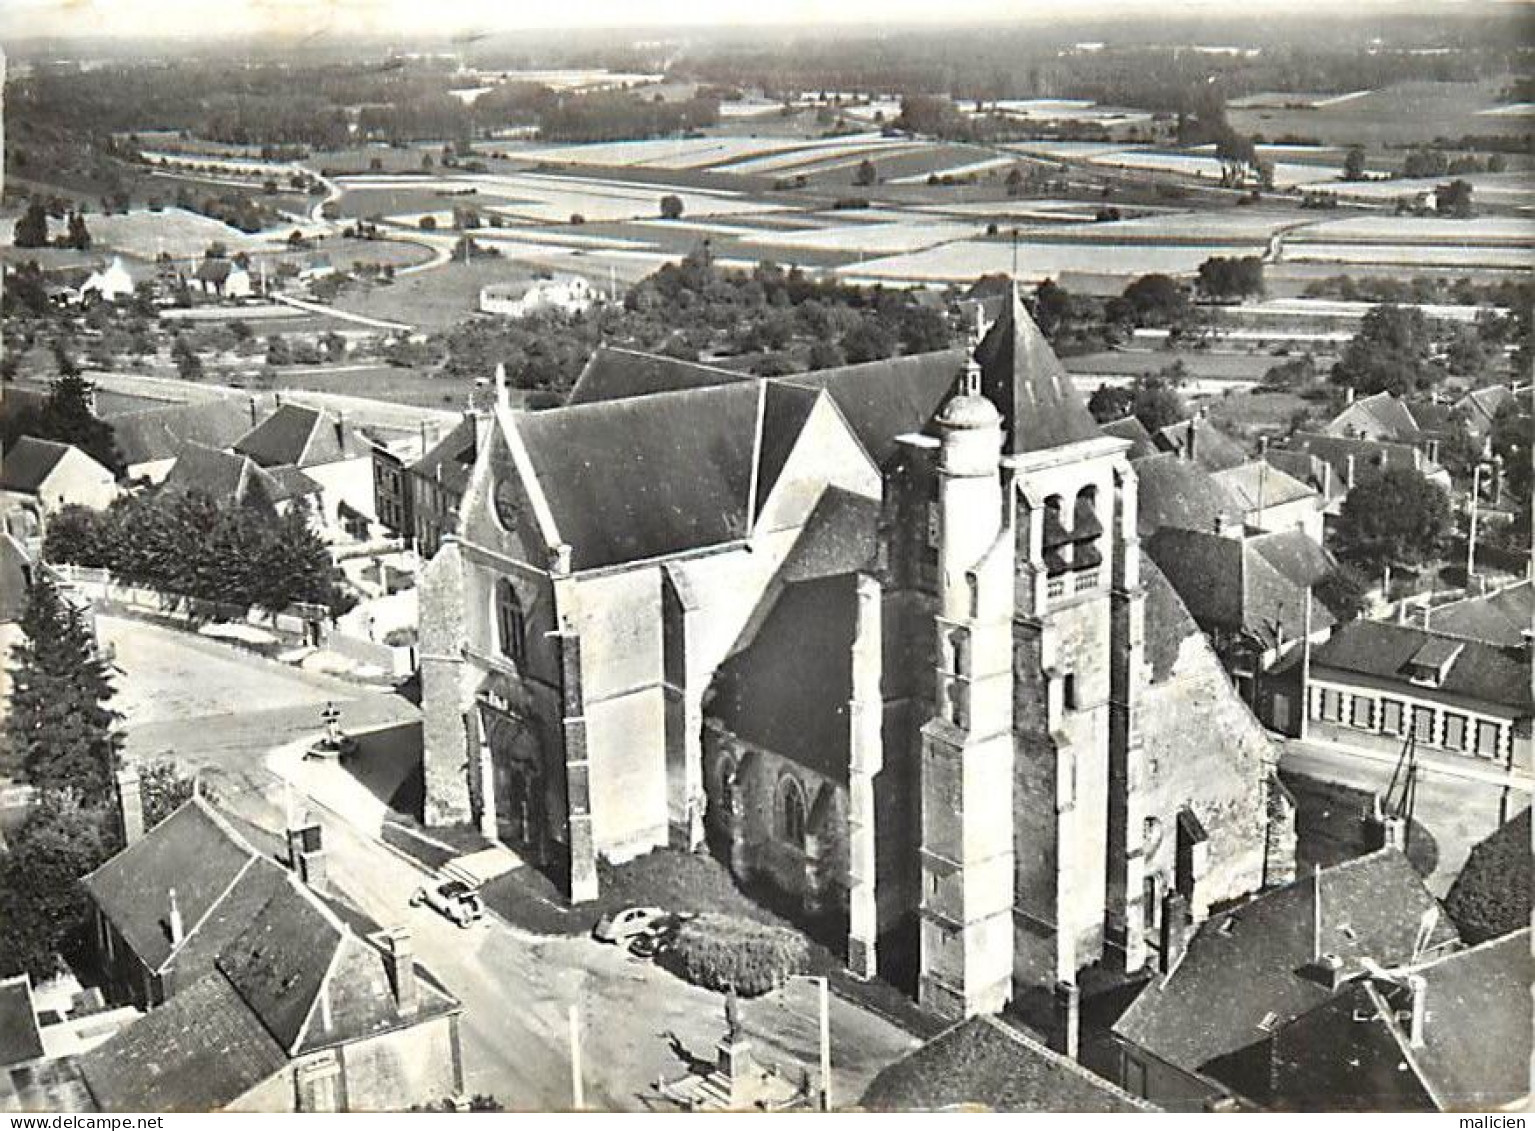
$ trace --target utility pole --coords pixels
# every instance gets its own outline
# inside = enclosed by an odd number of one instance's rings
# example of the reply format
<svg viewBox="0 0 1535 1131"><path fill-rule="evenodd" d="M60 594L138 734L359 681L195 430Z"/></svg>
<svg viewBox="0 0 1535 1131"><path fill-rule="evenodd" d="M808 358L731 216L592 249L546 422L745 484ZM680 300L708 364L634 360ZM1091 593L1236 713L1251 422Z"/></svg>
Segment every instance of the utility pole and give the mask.
<svg viewBox="0 0 1535 1131"><path fill-rule="evenodd" d="M829 1006L829 980L823 975L819 980L820 1052L820 1068L823 1112L832 1112L832 1089L830 1071L830 1029Z"/></svg>
<svg viewBox="0 0 1535 1131"><path fill-rule="evenodd" d="M579 1005L571 1004L568 1010L568 1018L571 1053L571 1072L572 1110L578 1111L584 1110L584 1096L581 1059Z"/></svg>
<svg viewBox="0 0 1535 1131"><path fill-rule="evenodd" d="M1466 590L1470 591L1474 570L1474 560L1480 475L1483 465L1479 460L1474 466L1472 487L1470 496L1466 570Z"/></svg>

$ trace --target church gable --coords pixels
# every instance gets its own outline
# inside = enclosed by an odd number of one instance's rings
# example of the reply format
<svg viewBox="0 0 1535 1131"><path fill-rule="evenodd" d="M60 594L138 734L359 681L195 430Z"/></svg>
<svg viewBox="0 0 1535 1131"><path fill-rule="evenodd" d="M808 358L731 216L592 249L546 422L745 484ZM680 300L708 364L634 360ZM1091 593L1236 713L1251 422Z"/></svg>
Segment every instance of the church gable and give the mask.
<svg viewBox="0 0 1535 1131"><path fill-rule="evenodd" d="M876 500L881 496L881 475L827 393L768 382L765 408L777 401L793 401L798 420L782 420L772 428L770 413L766 415L758 472L761 501L754 532L779 530L804 525L826 490L835 488Z"/></svg>
<svg viewBox="0 0 1535 1131"><path fill-rule="evenodd" d="M542 501L540 485L532 474L512 417L499 415L473 467L460 510L460 528L462 540L542 570L548 566L552 548L561 541Z"/></svg>

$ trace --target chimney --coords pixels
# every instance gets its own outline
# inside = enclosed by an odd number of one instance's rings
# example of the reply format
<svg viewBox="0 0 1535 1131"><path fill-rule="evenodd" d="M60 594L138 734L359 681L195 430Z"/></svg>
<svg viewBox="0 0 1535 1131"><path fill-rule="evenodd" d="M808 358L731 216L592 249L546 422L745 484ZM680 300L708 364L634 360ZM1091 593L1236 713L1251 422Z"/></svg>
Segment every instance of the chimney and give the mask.
<svg viewBox="0 0 1535 1131"><path fill-rule="evenodd" d="M1429 439L1427 446L1427 457L1430 463L1437 463L1439 458L1439 441L1436 439Z"/></svg>
<svg viewBox="0 0 1535 1131"><path fill-rule="evenodd" d="M253 428L258 422L258 409L256 397L252 396L248 400L250 421Z"/></svg>
<svg viewBox="0 0 1535 1131"><path fill-rule="evenodd" d="M1352 490L1355 485L1356 469L1355 455L1351 453L1346 455L1345 472L1345 484L1348 489Z"/></svg>
<svg viewBox="0 0 1535 1131"><path fill-rule="evenodd" d="M390 929L384 933L384 959L387 973L394 991L398 1012L402 1015L413 1015L417 1009L419 998L413 954L413 943L409 928L401 926Z"/></svg>
<svg viewBox="0 0 1535 1131"><path fill-rule="evenodd" d="M326 855L323 848L321 827L315 821L301 827L290 828L287 833L289 867L303 883L312 888L318 889L324 886L326 879Z"/></svg>
<svg viewBox="0 0 1535 1131"><path fill-rule="evenodd" d="M1414 973L1406 976L1411 995L1410 1048L1422 1048L1425 1040L1424 1031L1427 1011L1426 1004L1426 980L1423 975Z"/></svg>
<svg viewBox="0 0 1535 1131"><path fill-rule="evenodd" d="M1408 603L1405 599L1398 603L1396 613L1396 624L1405 626L1408 622Z"/></svg>
<svg viewBox="0 0 1535 1131"><path fill-rule="evenodd" d="M1051 1047L1072 1060L1078 1059L1080 1027L1080 990L1077 984L1071 981L1058 981L1054 987L1052 1038Z"/></svg>
<svg viewBox="0 0 1535 1131"><path fill-rule="evenodd" d="M1535 629L1525 628L1521 630L1521 657L1527 664L1535 660Z"/></svg>
<svg viewBox="0 0 1535 1131"><path fill-rule="evenodd" d="M170 941L173 948L180 945L185 936L183 921L177 898L176 890L173 886L168 892L168 915L167 919Z"/></svg>
<svg viewBox="0 0 1535 1131"><path fill-rule="evenodd" d="M1432 609L1427 598L1421 606L1421 614L1422 628L1426 631L1432 631Z"/></svg>
<svg viewBox="0 0 1535 1131"><path fill-rule="evenodd" d="M495 372L494 382L495 398L495 406L498 411L510 409L509 393L506 381L506 372L504 364L498 363Z"/></svg>
<svg viewBox="0 0 1535 1131"><path fill-rule="evenodd" d="M1356 391L1352 386L1346 387L1346 405L1351 406L1355 403Z"/></svg>
<svg viewBox="0 0 1535 1131"><path fill-rule="evenodd" d="M1243 524L1231 515L1223 511L1217 513L1214 522L1214 533L1224 538L1238 538L1243 528Z"/></svg>
<svg viewBox="0 0 1535 1131"><path fill-rule="evenodd" d="M1198 417L1189 419L1184 453L1187 460L1193 462L1196 456L1197 440L1197 426Z"/></svg>
<svg viewBox="0 0 1535 1131"><path fill-rule="evenodd" d="M145 830L145 824L139 774L134 764L128 761L118 770L116 776L122 837L125 846L130 846L143 837Z"/></svg>
<svg viewBox="0 0 1535 1131"><path fill-rule="evenodd" d="M1162 973L1169 974L1174 971L1183 958L1192 929L1187 897L1175 889L1167 892L1164 897L1159 932L1159 967Z"/></svg>
<svg viewBox="0 0 1535 1131"><path fill-rule="evenodd" d="M1296 972L1300 976L1330 991L1336 990L1344 981L1345 967L1342 958L1337 955L1328 953L1301 966Z"/></svg>

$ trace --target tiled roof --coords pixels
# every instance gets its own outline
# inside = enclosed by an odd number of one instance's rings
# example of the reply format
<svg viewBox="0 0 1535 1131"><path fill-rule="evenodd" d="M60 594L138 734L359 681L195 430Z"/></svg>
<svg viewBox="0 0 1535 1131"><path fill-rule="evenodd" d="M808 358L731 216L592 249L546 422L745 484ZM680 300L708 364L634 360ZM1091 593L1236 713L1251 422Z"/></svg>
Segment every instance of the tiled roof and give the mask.
<svg viewBox="0 0 1535 1131"><path fill-rule="evenodd" d="M1222 483L1196 464L1166 453L1134 461L1138 490L1137 521L1140 534L1144 537L1164 527L1209 531L1215 531L1220 520L1241 521L1245 508Z"/></svg>
<svg viewBox="0 0 1535 1131"><path fill-rule="evenodd" d="M1373 470L1404 469L1416 470L1426 475L1433 474L1439 468L1422 457L1416 448L1406 444L1349 437L1331 436L1313 433L1297 433L1289 440L1290 450L1315 456L1326 461L1338 476L1347 481L1349 456L1353 456L1355 480Z"/></svg>
<svg viewBox="0 0 1535 1131"><path fill-rule="evenodd" d="M1530 661L1519 655L1518 650L1442 636L1415 626L1361 619L1345 624L1328 640L1312 651L1312 667L1324 666L1335 671L1356 673L1393 681L1407 682L1409 667L1425 645L1437 640L1464 644L1438 686L1442 691L1525 712L1531 710Z"/></svg>
<svg viewBox="0 0 1535 1131"><path fill-rule="evenodd" d="M1247 539L1247 544L1292 583L1301 587L1317 585L1336 571L1337 563L1329 551L1302 530L1295 529L1258 534Z"/></svg>
<svg viewBox="0 0 1535 1131"><path fill-rule="evenodd" d="M223 975L216 972L206 975L81 1058L78 1063L91 1094L102 1112L207 1112L226 1107L288 1065L284 1051Z"/></svg>
<svg viewBox="0 0 1535 1131"><path fill-rule="evenodd" d="M260 855L238 836L203 797L195 796L147 834L82 879L88 892L128 945L151 970L159 970L174 954L168 923L170 890L175 890L185 934L183 946L247 871L258 865Z"/></svg>
<svg viewBox="0 0 1535 1131"><path fill-rule="evenodd" d="M30 436L21 436L5 451L0 466L0 488L27 494L36 494L71 448L69 445Z"/></svg>
<svg viewBox="0 0 1535 1131"><path fill-rule="evenodd" d="M982 371L982 391L1002 413L1005 433L1005 451L1014 454L1044 450L1099 436L1098 427L1073 382L1025 308L1016 282L1012 284L1010 298L975 352ZM949 377L958 376L958 368Z"/></svg>
<svg viewBox="0 0 1535 1131"><path fill-rule="evenodd" d="M418 475L441 483L447 491L461 496L465 489L476 458L483 431L488 429L490 417L486 416L470 415L460 421L411 465L411 471Z"/></svg>
<svg viewBox="0 0 1535 1131"><path fill-rule="evenodd" d="M578 405L749 380L750 376L713 366L611 346L600 346L592 355L571 390L566 404Z"/></svg>
<svg viewBox="0 0 1535 1131"><path fill-rule="evenodd" d="M1317 880L1306 876L1233 909L1212 915L1190 938L1185 955L1169 975L1155 976L1113 1027L1121 1037L1186 1070L1207 1071L1211 1063L1266 1040L1274 1027L1311 1009L1332 993L1298 971L1312 960ZM1358 972L1362 958L1389 965L1409 959L1426 912L1438 913L1438 903L1400 852L1389 847L1320 872L1321 953L1339 956L1347 971ZM1456 941L1454 929L1438 915L1429 943L1429 951Z"/></svg>
<svg viewBox="0 0 1535 1131"><path fill-rule="evenodd" d="M212 400L142 409L110 418L116 445L126 464L131 466L175 458L187 443L196 442L210 448L220 449L229 447L252 427L252 411L248 402L231 397Z"/></svg>
<svg viewBox="0 0 1535 1131"><path fill-rule="evenodd" d="M1317 498L1318 492L1309 485L1294 478L1283 471L1263 461L1252 461L1214 472L1214 478L1242 503L1246 512L1255 512L1309 498Z"/></svg>
<svg viewBox="0 0 1535 1131"><path fill-rule="evenodd" d="M1273 1052L1274 1105L1291 1109L1343 1108L1350 1110L1488 1110L1512 1104L1529 1096L1532 1035L1535 1031L1530 992L1535 975L1530 928L1409 968L1422 982L1425 995L1421 1045L1411 1044L1413 996L1406 974L1365 978L1278 1031Z"/></svg>
<svg viewBox="0 0 1535 1131"><path fill-rule="evenodd" d="M1331 436L1359 436L1411 444L1420 439L1420 427L1406 403L1390 393L1382 392L1355 400L1325 426L1325 431Z"/></svg>
<svg viewBox="0 0 1535 1131"><path fill-rule="evenodd" d="M1455 408L1464 413L1477 427L1486 428L1505 406L1516 401L1515 395L1507 385L1494 385L1472 391L1455 404Z"/></svg>
<svg viewBox="0 0 1535 1131"><path fill-rule="evenodd" d="M162 489L169 491L199 491L218 501L240 505L271 506L299 497L317 494L322 490L320 485L297 468L282 466L264 469L247 456L238 453L210 448L195 442L188 442L183 448L162 484Z"/></svg>
<svg viewBox="0 0 1535 1131"><path fill-rule="evenodd" d="M1484 596L1464 599L1434 607L1432 611L1432 624L1434 631L1463 638L1503 646L1519 646L1523 639L1523 633L1535 625L1535 583L1526 580Z"/></svg>
<svg viewBox="0 0 1535 1131"><path fill-rule="evenodd" d="M44 1054L28 978L24 974L0 980L0 1070L41 1058Z"/></svg>
<svg viewBox="0 0 1535 1131"><path fill-rule="evenodd" d="M1158 450L1176 455L1197 464L1207 471L1214 472L1234 467L1246 461L1247 457L1241 444L1201 417L1196 417L1161 428L1151 437ZM1192 440L1192 455L1189 449Z"/></svg>
<svg viewBox="0 0 1535 1131"><path fill-rule="evenodd" d="M926 1111L971 1106L998 1112L1136 1112L1157 1110L1154 1106L1133 1096L993 1016L980 1016L961 1022L880 1072L866 1090L859 1106L872 1111Z"/></svg>
<svg viewBox="0 0 1535 1131"><path fill-rule="evenodd" d="M370 449L365 439L338 417L306 406L288 403L281 405L263 421L235 442L234 449L250 457L264 467L288 465L304 468L368 456Z"/></svg>
<svg viewBox="0 0 1535 1131"><path fill-rule="evenodd" d="M897 451L897 437L924 430L951 395L966 362L963 349L950 350L904 356L798 375L781 380L797 385L827 390L875 465L886 468Z"/></svg>
<svg viewBox="0 0 1535 1131"><path fill-rule="evenodd" d="M1132 443L1128 453L1128 458L1136 460L1155 454L1158 450L1150 433L1135 416L1127 416L1120 419L1099 425L1100 434L1116 438L1128 440Z"/></svg>
<svg viewBox="0 0 1535 1131"><path fill-rule="evenodd" d="M1325 505L1331 503L1346 494L1346 486L1342 477L1334 472L1327 461L1304 451L1269 447L1263 454L1264 461L1300 482L1308 485L1320 494Z"/></svg>

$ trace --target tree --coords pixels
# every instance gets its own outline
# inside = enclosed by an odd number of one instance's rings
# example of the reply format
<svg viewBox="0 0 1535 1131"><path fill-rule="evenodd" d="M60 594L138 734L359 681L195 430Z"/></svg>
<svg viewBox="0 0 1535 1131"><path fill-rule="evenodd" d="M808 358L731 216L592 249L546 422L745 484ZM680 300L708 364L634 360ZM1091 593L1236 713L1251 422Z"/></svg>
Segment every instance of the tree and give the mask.
<svg viewBox="0 0 1535 1131"><path fill-rule="evenodd" d="M1155 374L1140 374L1132 384L1131 412L1149 432L1154 432L1189 418L1189 409L1176 389L1184 379L1185 370L1181 360Z"/></svg>
<svg viewBox="0 0 1535 1131"><path fill-rule="evenodd" d="M1238 258L1214 257L1205 260L1199 267L1196 284L1200 292L1207 297L1215 300L1230 299L1263 294L1265 289L1262 258L1255 256Z"/></svg>
<svg viewBox="0 0 1535 1131"><path fill-rule="evenodd" d="M872 161L865 157L858 165L852 182L854 186L863 187L874 185L877 180L877 171Z"/></svg>
<svg viewBox="0 0 1535 1131"><path fill-rule="evenodd" d="M1336 531L1336 547L1339 557L1372 575L1380 573L1386 566L1421 565L1434 559L1444 548L1451 532L1451 512L1446 492L1411 468L1390 468L1363 476L1345 498L1340 509Z"/></svg>
<svg viewBox="0 0 1535 1131"><path fill-rule="evenodd" d="M39 790L71 790L87 804L104 804L112 798L121 739L114 729L119 716L106 706L113 694L106 663L100 658L82 613L62 598L52 577L41 571L32 584L20 624L24 638L11 650L14 667L10 714L5 722L8 747L26 780Z"/></svg>
<svg viewBox="0 0 1535 1131"><path fill-rule="evenodd" d="M181 379L189 381L199 381L203 376L203 364L195 349L191 346L185 336L177 335L172 346L171 354Z"/></svg>
<svg viewBox="0 0 1535 1131"><path fill-rule="evenodd" d="M1126 286L1122 296L1134 313L1136 325L1151 326L1166 326L1176 324L1184 320L1189 312L1188 296L1178 282L1167 275L1154 273L1139 277Z"/></svg>
<svg viewBox="0 0 1535 1131"><path fill-rule="evenodd" d="M83 213L77 211L70 214L68 221L67 233L63 238L64 246L82 251L90 250L92 238L88 230Z"/></svg>
<svg viewBox="0 0 1535 1131"><path fill-rule="evenodd" d="M28 206L24 213L15 223L13 230L13 242L17 248L29 248L46 247L48 243L48 217L46 209L42 203L33 200Z"/></svg>
<svg viewBox="0 0 1535 1131"><path fill-rule="evenodd" d="M680 196L673 194L666 194L660 198L660 215L662 219L674 220L682 218L684 205Z"/></svg>
<svg viewBox="0 0 1535 1131"><path fill-rule="evenodd" d="M139 766L140 798L143 810L145 832L151 830L198 792L208 795L207 787L201 787L194 777L181 774L174 762L162 759Z"/></svg>
<svg viewBox="0 0 1535 1131"><path fill-rule="evenodd" d="M1362 145L1354 144L1349 147L1345 155L1342 177L1344 181L1359 181L1364 178L1366 159L1366 153Z"/></svg>
<svg viewBox="0 0 1535 1131"><path fill-rule="evenodd" d="M1420 309L1385 303L1373 307L1363 318L1360 329L1346 347L1332 371L1331 381L1362 394L1385 392L1400 395L1430 387L1443 378L1443 370L1432 357L1433 342L1428 322Z"/></svg>
<svg viewBox="0 0 1535 1131"><path fill-rule="evenodd" d="M1337 568L1317 582L1313 591L1315 598L1341 623L1356 619L1368 609L1368 586L1366 580L1355 570L1346 565L1340 563Z"/></svg>
<svg viewBox="0 0 1535 1131"><path fill-rule="evenodd" d="M11 415L0 426L0 439L7 448L20 436L29 435L75 446L117 474L121 474L124 468L122 457L117 451L112 426L93 415L94 385L79 374L77 365L69 358L68 365L61 363L61 375L51 383L49 398L40 406L29 406Z"/></svg>
<svg viewBox="0 0 1535 1131"><path fill-rule="evenodd" d="M1134 392L1130 387L1101 384L1088 398L1087 409L1098 423L1107 423L1131 415L1134 401Z"/></svg>
<svg viewBox="0 0 1535 1131"><path fill-rule="evenodd" d="M1445 909L1456 925L1466 943L1473 946L1530 925L1535 878L1535 862L1531 849L1531 808L1527 808L1472 848L1469 858L1454 882L1445 900Z"/></svg>
<svg viewBox="0 0 1535 1131"><path fill-rule="evenodd" d="M40 794L19 830L12 836L8 853L0 857L0 974L29 973L36 981L52 977L59 969L59 951L87 924L89 906L78 879L104 862L119 846L110 806L84 804L75 792L51 790Z"/></svg>
<svg viewBox="0 0 1535 1131"><path fill-rule="evenodd" d="M1467 219L1473 216L1472 201L1473 186L1468 182L1458 178L1448 183L1437 186L1435 190L1435 208L1439 213L1446 214L1458 219Z"/></svg>

